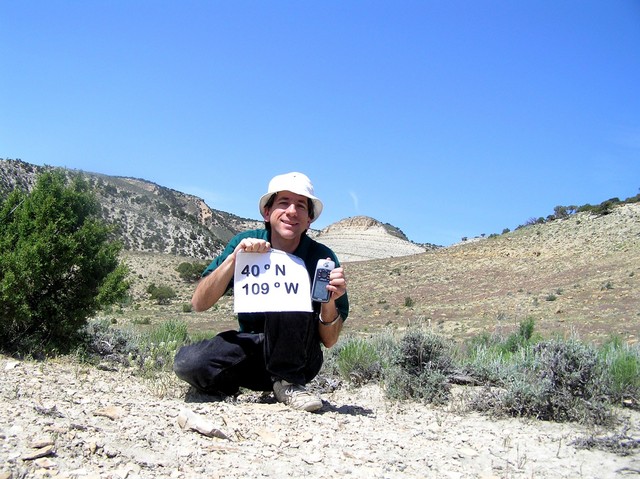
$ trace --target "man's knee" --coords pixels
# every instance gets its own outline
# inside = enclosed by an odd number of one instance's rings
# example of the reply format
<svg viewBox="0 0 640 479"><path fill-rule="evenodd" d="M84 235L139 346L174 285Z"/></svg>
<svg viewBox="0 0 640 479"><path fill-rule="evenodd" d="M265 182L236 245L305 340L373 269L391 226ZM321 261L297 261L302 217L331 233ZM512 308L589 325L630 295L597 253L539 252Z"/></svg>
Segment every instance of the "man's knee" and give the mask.
<svg viewBox="0 0 640 479"><path fill-rule="evenodd" d="M176 352L173 363L173 371L180 379L188 381L194 374L200 362L194 357L191 351L190 345L182 347Z"/></svg>

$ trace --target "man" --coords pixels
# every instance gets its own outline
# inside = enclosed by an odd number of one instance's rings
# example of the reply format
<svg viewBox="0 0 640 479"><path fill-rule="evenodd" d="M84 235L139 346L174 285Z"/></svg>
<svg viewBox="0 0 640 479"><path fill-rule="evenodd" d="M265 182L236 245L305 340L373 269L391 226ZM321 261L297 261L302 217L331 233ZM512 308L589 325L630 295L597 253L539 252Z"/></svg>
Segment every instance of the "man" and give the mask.
<svg viewBox="0 0 640 479"><path fill-rule="evenodd" d="M297 409L314 412L322 407L322 400L305 389L305 385L318 374L323 362L321 343L326 347L332 347L337 341L349 311L344 272L332 250L308 237L306 231L322 212L323 204L314 194L313 187L308 177L301 173L294 172L276 176L269 182L268 192L259 199L259 208L265 222L265 228L241 233L233 238L222 253L207 268L192 297L192 305L195 311L203 311L213 306L233 284L236 255L240 252L267 253L273 248L296 256L302 259L312 280L318 259L331 259L337 266L331 271L329 286L330 297L327 303L312 302L313 312L271 312L238 314L239 330L222 332L212 339L185 346L177 352L174 363L174 373L200 391L212 394L235 394L240 387L256 390L273 390L277 400Z"/></svg>

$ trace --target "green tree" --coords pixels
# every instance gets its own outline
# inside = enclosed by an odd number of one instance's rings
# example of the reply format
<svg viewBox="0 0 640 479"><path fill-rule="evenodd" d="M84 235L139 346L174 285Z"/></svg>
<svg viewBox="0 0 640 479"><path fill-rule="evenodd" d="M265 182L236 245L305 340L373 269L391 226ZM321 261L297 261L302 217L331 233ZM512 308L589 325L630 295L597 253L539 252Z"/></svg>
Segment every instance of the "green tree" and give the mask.
<svg viewBox="0 0 640 479"><path fill-rule="evenodd" d="M177 295L174 289L167 285L163 284L157 286L154 282L148 286L146 291L150 295L151 299L155 300L157 304L162 305L170 304L172 299L176 299Z"/></svg>
<svg viewBox="0 0 640 479"><path fill-rule="evenodd" d="M194 282L198 281L201 277L202 273L208 264L197 262L182 262L176 269L180 276L180 278L187 282Z"/></svg>
<svg viewBox="0 0 640 479"><path fill-rule="evenodd" d="M127 269L119 260L120 244L109 241L110 230L99 218L100 205L84 180L78 175L67 178L61 170L50 170L40 175L33 190L29 194L15 189L0 206L0 349L16 352L54 351L65 352L72 348L80 338L79 331L91 316L102 307L114 304L123 299L128 291Z"/></svg>

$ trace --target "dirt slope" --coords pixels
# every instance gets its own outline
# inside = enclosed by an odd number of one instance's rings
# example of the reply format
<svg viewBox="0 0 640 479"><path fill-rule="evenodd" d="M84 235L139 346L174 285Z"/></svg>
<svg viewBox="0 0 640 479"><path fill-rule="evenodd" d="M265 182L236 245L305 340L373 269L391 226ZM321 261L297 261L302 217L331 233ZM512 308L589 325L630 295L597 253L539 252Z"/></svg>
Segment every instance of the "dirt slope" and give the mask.
<svg viewBox="0 0 640 479"><path fill-rule="evenodd" d="M599 217L579 214L565 220L527 227L505 235L457 245L419 255L347 264L349 279L349 292L353 307L351 319L372 328L386 325L401 328L411 321L421 320L446 334L459 338L498 328L510 328L529 316L535 319L540 330L564 334L579 333L583 339L601 339L613 333L631 342L637 342L640 322L640 204L629 204L615 209L611 214Z"/></svg>

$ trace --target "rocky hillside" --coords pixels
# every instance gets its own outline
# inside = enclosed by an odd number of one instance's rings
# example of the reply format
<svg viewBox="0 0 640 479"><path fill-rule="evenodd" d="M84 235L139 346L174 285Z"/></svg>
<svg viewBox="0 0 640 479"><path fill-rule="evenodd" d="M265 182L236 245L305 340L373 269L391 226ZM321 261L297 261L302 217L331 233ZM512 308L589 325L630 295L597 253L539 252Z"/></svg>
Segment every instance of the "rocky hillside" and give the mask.
<svg viewBox="0 0 640 479"><path fill-rule="evenodd" d="M165 254L202 259L211 259L219 252L229 239L239 231L261 227L263 223L210 208L202 199L140 179L104 175L99 173L77 172L82 174L93 188L102 206L102 216L105 221L115 226L115 233L127 251ZM310 236L316 236L335 250L342 261L350 261L400 256L422 252L426 249L410 242L401 231L390 225L385 225L371 218L357 217L347 219L330 226L321 232L310 231ZM27 190L33 187L38 174L47 168L16 160L0 160L0 197L16 188Z"/></svg>
<svg viewBox="0 0 640 479"><path fill-rule="evenodd" d="M140 179L110 176L86 172L73 172L83 175L92 187L102 207L102 217L108 223L114 225L117 238L122 241L126 250L142 252L153 252L200 258L212 258L237 231L256 227L261 223L210 208L202 199ZM33 187L38 174L50 167L41 167L17 160L0 160L0 198L16 188L27 190Z"/></svg>
<svg viewBox="0 0 640 479"><path fill-rule="evenodd" d="M364 216L357 216L342 220L327 227L320 232L316 239L333 249L342 262L347 262L385 258L423 253L426 251L425 247L413 243L398 229L390 225L386 225L372 218Z"/></svg>

